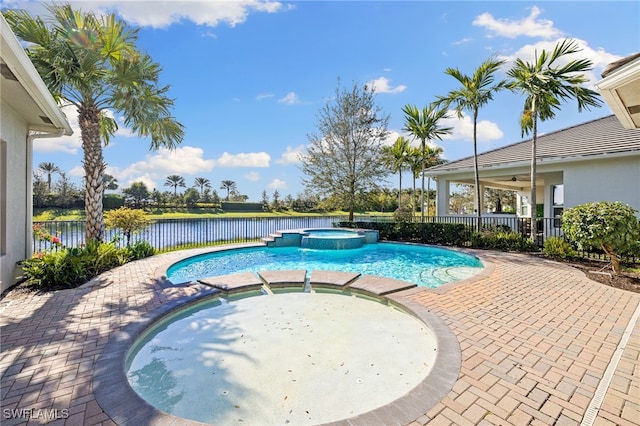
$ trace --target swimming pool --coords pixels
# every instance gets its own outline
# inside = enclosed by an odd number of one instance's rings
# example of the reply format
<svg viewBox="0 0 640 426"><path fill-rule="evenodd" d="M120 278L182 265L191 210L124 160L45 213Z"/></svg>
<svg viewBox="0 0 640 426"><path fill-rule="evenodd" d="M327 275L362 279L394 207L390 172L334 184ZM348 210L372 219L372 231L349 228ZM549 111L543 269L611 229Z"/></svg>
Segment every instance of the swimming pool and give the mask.
<svg viewBox="0 0 640 426"><path fill-rule="evenodd" d="M360 248L347 250L315 250L296 247L253 247L218 251L189 258L172 265L167 271L167 278L175 284L193 281L212 276L219 276L242 272L255 272L267 270L291 270L298 269L339 271L381 276L409 282L424 287L434 288L446 283L470 276L480 271L483 266L479 259L471 255L444 248L410 244L386 243L366 244Z"/></svg>

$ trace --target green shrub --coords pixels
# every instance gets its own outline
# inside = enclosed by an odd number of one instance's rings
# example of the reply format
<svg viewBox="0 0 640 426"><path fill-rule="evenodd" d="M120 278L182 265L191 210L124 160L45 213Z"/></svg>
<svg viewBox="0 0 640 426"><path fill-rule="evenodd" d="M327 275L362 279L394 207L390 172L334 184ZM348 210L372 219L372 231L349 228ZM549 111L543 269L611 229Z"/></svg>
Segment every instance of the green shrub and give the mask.
<svg viewBox="0 0 640 426"><path fill-rule="evenodd" d="M393 222L346 222L338 222L339 227L357 228L374 229L379 231L379 235L381 240L416 242L428 244L449 245L455 245L459 246L463 245L466 240L467 230L464 224L435 223L429 222L425 223Z"/></svg>
<svg viewBox="0 0 640 426"><path fill-rule="evenodd" d="M585 250L596 248L602 249L610 258L615 274L620 273L619 259L621 255L636 247L640 238L640 223L635 215L636 210L620 202L599 202L580 205L564 211L562 218L562 228L566 237L580 249Z"/></svg>
<svg viewBox="0 0 640 426"><path fill-rule="evenodd" d="M111 228L120 229L124 233L127 245L130 244L131 235L144 229L149 223L146 213L142 210L136 209L131 209L126 207L122 207L117 209L111 210L104 213L104 219L106 227Z"/></svg>
<svg viewBox="0 0 640 426"><path fill-rule="evenodd" d="M537 247L530 240L515 232L495 231L485 231L481 232L474 232L471 236L471 246L475 248L492 249L506 251L528 252L533 251L537 251Z"/></svg>
<svg viewBox="0 0 640 426"><path fill-rule="evenodd" d="M396 222L413 222L414 220L414 216L413 212L410 208L406 207L398 207L394 212L394 218Z"/></svg>
<svg viewBox="0 0 640 426"><path fill-rule="evenodd" d="M21 266L28 281L37 286L51 288L69 288L77 286L101 273L126 263L133 257L127 248L117 248L114 243L96 242L89 242L85 247L75 248L63 248L53 252L37 253L33 257L22 262Z"/></svg>
<svg viewBox="0 0 640 426"><path fill-rule="evenodd" d="M128 247L129 252L133 260L136 260L152 256L155 254L155 250L153 246L149 242L145 241L140 241Z"/></svg>
<svg viewBox="0 0 640 426"><path fill-rule="evenodd" d="M551 237L546 239L544 243L543 252L547 255L564 259L569 259L574 258L578 255L575 250L571 244L567 242L564 238L560 237Z"/></svg>

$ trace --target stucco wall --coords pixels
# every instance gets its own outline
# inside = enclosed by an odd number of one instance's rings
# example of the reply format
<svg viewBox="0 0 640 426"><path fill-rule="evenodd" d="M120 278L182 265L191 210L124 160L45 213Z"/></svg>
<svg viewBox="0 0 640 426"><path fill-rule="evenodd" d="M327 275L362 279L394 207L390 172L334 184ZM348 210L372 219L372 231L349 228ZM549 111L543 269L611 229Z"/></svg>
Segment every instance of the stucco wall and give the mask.
<svg viewBox="0 0 640 426"><path fill-rule="evenodd" d="M4 252L0 254L0 291L3 291L15 283L16 269L16 263L24 259L27 252L25 238L27 230L27 190L28 180L26 168L29 160L26 140L28 129L27 124L3 99L0 108L0 138L6 145L6 158L2 159L2 170L0 178L7 181L0 183L0 189L4 192L2 196L6 198L3 204L7 207L4 215L0 216L5 223L0 223L2 229L1 233L4 240Z"/></svg>
<svg viewBox="0 0 640 426"><path fill-rule="evenodd" d="M619 201L629 205L633 208L640 211L640 155L632 157L605 159L600 159L596 162L592 161L585 161L578 163L567 164L564 169L565 209L578 205L591 202L608 201ZM640 212L636 213L640 219Z"/></svg>

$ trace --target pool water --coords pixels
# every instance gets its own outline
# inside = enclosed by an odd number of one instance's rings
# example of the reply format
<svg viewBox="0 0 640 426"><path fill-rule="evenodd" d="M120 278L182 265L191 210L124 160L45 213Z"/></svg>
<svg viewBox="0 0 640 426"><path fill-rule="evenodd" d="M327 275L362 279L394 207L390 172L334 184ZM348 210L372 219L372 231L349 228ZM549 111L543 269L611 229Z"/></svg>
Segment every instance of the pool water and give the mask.
<svg viewBox="0 0 640 426"><path fill-rule="evenodd" d="M146 401L165 412L180 417L218 425L311 425L337 421L367 412L402 397L429 375L439 355L437 338L431 328L413 316L385 304L359 297L322 293L287 293L276 295L248 297L227 302L219 299L182 310L162 320L146 332L129 353L126 369L129 384Z"/></svg>
<svg viewBox="0 0 640 426"><path fill-rule="evenodd" d="M447 282L456 280L465 275L471 275L483 266L479 259L470 255L442 248L409 244L380 243L364 245L360 248L347 250L316 250L293 247L270 248L264 247L254 247L219 251L186 259L171 266L167 272L167 277L175 284L192 281L207 277L225 275L242 272L255 272L267 270L281 270L304 269L308 271L315 270L332 270L381 276L406 281L425 287L435 288ZM445 273L449 270L459 270L464 273Z"/></svg>

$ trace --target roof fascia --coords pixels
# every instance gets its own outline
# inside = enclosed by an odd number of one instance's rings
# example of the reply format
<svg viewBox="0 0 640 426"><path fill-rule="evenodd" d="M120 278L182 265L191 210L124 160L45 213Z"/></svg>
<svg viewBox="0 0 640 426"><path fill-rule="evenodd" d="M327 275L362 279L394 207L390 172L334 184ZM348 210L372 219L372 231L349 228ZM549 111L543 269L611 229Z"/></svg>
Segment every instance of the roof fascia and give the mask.
<svg viewBox="0 0 640 426"><path fill-rule="evenodd" d="M0 35L1 41L0 50L2 53L2 57L25 90L41 110L44 115L51 120L55 129L51 129L52 132L63 129L65 135L71 135L73 132L69 123L30 60L6 21L2 15L0 15ZM39 123L31 123L34 129L43 130L43 125Z"/></svg>
<svg viewBox="0 0 640 426"><path fill-rule="evenodd" d="M595 87L599 90L601 95L613 111L618 119L625 128L634 129L635 125L629 112L618 94L617 89L624 85L636 80L640 80L640 57L639 57L615 70L601 80L595 83Z"/></svg>

